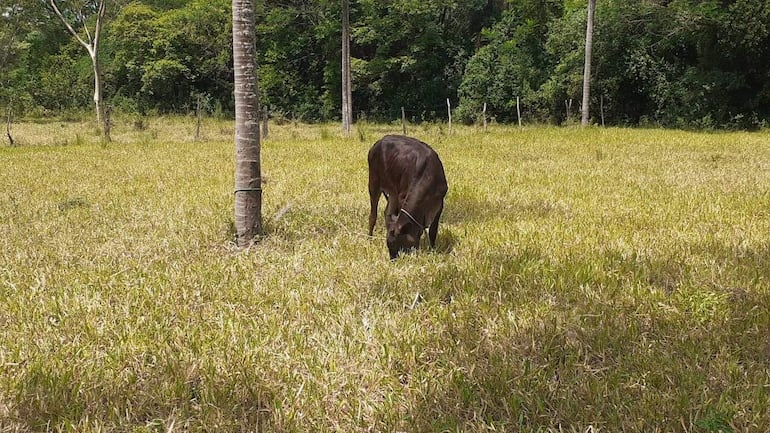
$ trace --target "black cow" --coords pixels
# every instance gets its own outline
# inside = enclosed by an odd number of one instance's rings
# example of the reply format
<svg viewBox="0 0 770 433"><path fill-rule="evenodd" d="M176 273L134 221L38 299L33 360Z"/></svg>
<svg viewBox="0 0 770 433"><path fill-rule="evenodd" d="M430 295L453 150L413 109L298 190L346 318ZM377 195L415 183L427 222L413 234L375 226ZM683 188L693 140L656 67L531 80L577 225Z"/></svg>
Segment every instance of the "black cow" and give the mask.
<svg viewBox="0 0 770 433"><path fill-rule="evenodd" d="M429 226L429 236L430 246L434 248L440 218L448 188L442 163L434 150L425 143L410 137L395 135L387 135L373 145L368 154L369 176L369 191L371 203L371 210L369 220L369 233L371 237L377 218L377 210L381 193L385 196L387 203L385 214L385 221L387 232L387 245L391 260L395 259L399 253L416 248L425 229Z"/></svg>

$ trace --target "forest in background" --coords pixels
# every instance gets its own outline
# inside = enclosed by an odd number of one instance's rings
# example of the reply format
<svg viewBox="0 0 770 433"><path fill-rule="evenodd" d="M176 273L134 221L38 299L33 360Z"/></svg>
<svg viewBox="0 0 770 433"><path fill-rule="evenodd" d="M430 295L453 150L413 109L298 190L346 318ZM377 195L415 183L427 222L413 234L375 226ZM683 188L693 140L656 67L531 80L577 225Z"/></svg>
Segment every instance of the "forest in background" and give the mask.
<svg viewBox="0 0 770 433"><path fill-rule="evenodd" d="M455 116L466 123L477 121L486 102L487 116L499 122L516 121L516 97L521 99L522 115L527 122L562 123L578 119L580 109L587 2L574 0L350 0L350 12L354 118L387 121L400 118L402 106L412 122L446 117L446 99L451 100ZM591 102L592 122L598 123L601 108L608 125L652 125L687 128L767 128L770 114L770 0L600 0L596 11ZM122 112L144 114L188 113L200 98L209 111L226 117L233 112L231 12L230 0L108 1L100 55L107 103ZM257 23L261 97L273 117L311 122L339 120L341 100L341 2L326 0L267 0L259 2ZM0 9L0 107L10 107L16 115L41 117L88 110L93 103L93 75L89 57L42 0L4 0ZM59 1L80 30L94 18L95 0ZM569 119L566 104L573 99Z"/></svg>

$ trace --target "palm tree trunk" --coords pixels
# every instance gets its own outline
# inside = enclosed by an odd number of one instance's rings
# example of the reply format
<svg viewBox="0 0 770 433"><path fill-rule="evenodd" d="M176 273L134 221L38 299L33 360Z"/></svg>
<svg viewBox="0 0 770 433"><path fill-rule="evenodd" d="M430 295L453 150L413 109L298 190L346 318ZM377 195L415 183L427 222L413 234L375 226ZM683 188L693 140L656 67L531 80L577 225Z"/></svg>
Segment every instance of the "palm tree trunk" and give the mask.
<svg viewBox="0 0 770 433"><path fill-rule="evenodd" d="M236 112L235 152L235 221L236 241L239 247L247 246L263 231L261 214L262 200L260 154L260 116L257 77L254 0L233 0L233 42L235 98Z"/></svg>
<svg viewBox="0 0 770 433"><path fill-rule="evenodd" d="M585 61L583 83L582 117L581 124L586 127L589 123L589 121L591 67L594 19L594 15L596 4L596 0L589 0L586 34L585 53Z"/></svg>

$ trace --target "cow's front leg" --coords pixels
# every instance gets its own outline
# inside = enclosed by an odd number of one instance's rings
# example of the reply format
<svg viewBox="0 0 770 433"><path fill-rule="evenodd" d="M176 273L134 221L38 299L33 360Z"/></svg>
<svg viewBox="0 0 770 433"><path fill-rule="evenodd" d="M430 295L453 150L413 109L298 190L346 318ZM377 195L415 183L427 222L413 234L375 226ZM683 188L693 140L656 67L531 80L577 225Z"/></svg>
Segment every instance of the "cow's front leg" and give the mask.
<svg viewBox="0 0 770 433"><path fill-rule="evenodd" d="M428 235L429 239L430 247L435 249L435 244L439 225L439 221L443 210L443 201L436 215L430 225Z"/></svg>

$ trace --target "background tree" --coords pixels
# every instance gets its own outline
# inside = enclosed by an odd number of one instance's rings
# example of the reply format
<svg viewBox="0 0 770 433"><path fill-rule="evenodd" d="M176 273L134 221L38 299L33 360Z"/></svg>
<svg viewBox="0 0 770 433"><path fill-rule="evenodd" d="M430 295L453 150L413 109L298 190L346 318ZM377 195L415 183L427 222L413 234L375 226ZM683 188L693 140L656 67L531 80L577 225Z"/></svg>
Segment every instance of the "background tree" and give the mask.
<svg viewBox="0 0 770 433"><path fill-rule="evenodd" d="M235 219L236 241L239 247L249 246L256 236L262 233L262 222L261 213L262 201L260 151L260 118L255 31L255 12L253 0L233 0L232 6L233 28L233 45L236 123L235 142Z"/></svg>
<svg viewBox="0 0 770 433"><path fill-rule="evenodd" d="M257 11L258 59L260 67L260 91L263 98L262 102L270 107L274 117L310 121L340 119L341 109L341 40L340 36L341 24L340 16L341 4L339 0L265 0L263 7Z"/></svg>
<svg viewBox="0 0 770 433"><path fill-rule="evenodd" d="M231 0L193 0L178 8L163 10L135 2L125 7L111 24L109 30L112 42L110 46L114 60L109 70L115 84L113 104L124 109L145 112L153 109L164 113L183 112L188 110L197 95L207 95L213 99L218 108L233 112L231 8Z"/></svg>
<svg viewBox="0 0 770 433"><path fill-rule="evenodd" d="M106 9L106 0L90 1L74 4L68 4L69 9L65 10L69 18L65 15L54 0L48 0L53 11L68 31L88 53L92 64L94 79L94 89L93 98L96 113L97 123L101 124L104 118L102 74L99 58L99 50L104 18ZM87 20L91 16L95 17L94 32L89 31ZM81 25L85 34L85 39L74 29L73 25Z"/></svg>
<svg viewBox="0 0 770 433"><path fill-rule="evenodd" d="M447 98L460 101L455 116L473 122L486 102L489 114L501 122L516 121L515 99L520 96L525 119L559 124L565 120L564 100L581 101L584 79L588 0L349 0L351 98L356 100L356 112L378 121L400 118L402 105L414 121L445 119ZM647 124L683 128L760 128L770 123L770 0L637 1L605 0L595 12L588 109L602 95L607 124ZM134 0L123 8L123 0L111 0L105 13L99 59L104 79L104 95L119 111L133 113L188 113L197 95L205 95L219 115L233 114L231 0ZM284 118L313 122L339 120L342 112L342 2L338 0L263 0L255 6L261 97L277 121ZM76 115L89 104L93 69L80 44L60 23L47 0L5 0L0 9L0 104L7 104L12 96L18 113L34 116ZM54 0L84 42L94 28L97 0Z"/></svg>
<svg viewBox="0 0 770 433"><path fill-rule="evenodd" d="M33 82L32 72L28 66L29 60L37 54L33 35L41 35L50 31L51 25L44 13L45 4L35 0L15 0L4 2L0 8L0 106L12 106L13 111L19 114L29 110L33 104L30 89Z"/></svg>
<svg viewBox="0 0 770 433"><path fill-rule="evenodd" d="M564 14L564 1L552 1L531 0L512 3L493 26L482 30L478 39L482 44L467 62L458 91L460 100L457 112L459 118L466 122L474 121L485 102L488 107L488 112L499 121L508 122L517 120L516 97L521 98L529 115L540 120L550 120L554 113L552 103L548 98L548 83L559 58L546 48L549 37L549 26Z"/></svg>
<svg viewBox="0 0 770 433"><path fill-rule="evenodd" d="M596 4L596 0L588 0L588 6L586 32L585 43L585 58L584 63L583 86L582 113L581 125L587 126L589 122L590 106L590 94L591 72L592 50L593 42L594 15Z"/></svg>
<svg viewBox="0 0 770 433"><path fill-rule="evenodd" d="M342 73L342 125L344 133L349 135L352 122L352 99L351 76L350 68L351 64L350 55L350 36L349 13L349 0L342 0L342 63L341 67Z"/></svg>
<svg viewBox="0 0 770 433"><path fill-rule="evenodd" d="M484 26L492 24L501 11L495 3L484 0L428 0L417 2L410 0L359 0L351 31L354 41L352 72L356 83L354 94L357 108L373 118L390 120L400 117L400 107L406 107L408 114L417 120L446 117L446 97L455 101L466 63L475 50L479 33Z"/></svg>

